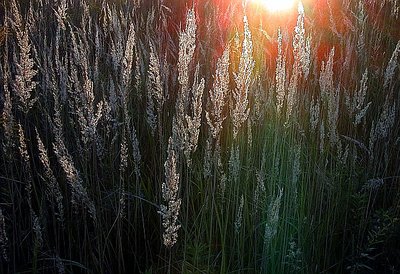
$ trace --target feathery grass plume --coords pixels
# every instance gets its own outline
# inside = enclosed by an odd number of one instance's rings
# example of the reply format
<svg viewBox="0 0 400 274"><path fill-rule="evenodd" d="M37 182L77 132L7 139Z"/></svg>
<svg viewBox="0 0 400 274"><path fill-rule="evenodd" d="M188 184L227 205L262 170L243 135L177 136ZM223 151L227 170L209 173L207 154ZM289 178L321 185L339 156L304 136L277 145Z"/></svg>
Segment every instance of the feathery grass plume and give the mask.
<svg viewBox="0 0 400 274"><path fill-rule="evenodd" d="M381 139L387 138L390 132L394 125L396 116L396 103L390 104L389 96L387 96L381 113L377 121L373 121L372 126L370 131L369 146L369 151L371 152L371 156L373 159L373 153L375 142Z"/></svg>
<svg viewBox="0 0 400 274"><path fill-rule="evenodd" d="M124 218L126 214L125 215L126 207L126 197L125 186L125 182L122 180L118 190L119 198L118 202L119 204L118 212L117 214L118 218Z"/></svg>
<svg viewBox="0 0 400 274"><path fill-rule="evenodd" d="M267 101L267 93L266 93L262 83L260 75L259 74L256 78L255 87L254 94L253 92L254 98L254 104L252 108L252 113L250 118L253 124L258 122L261 123L264 116L266 112L266 108L265 105L270 103L268 102Z"/></svg>
<svg viewBox="0 0 400 274"><path fill-rule="evenodd" d="M263 168L261 170L256 172L256 178L257 182L255 191L254 192L254 204L257 212L260 205L261 200L264 195L266 190L265 185L265 172Z"/></svg>
<svg viewBox="0 0 400 274"><path fill-rule="evenodd" d="M363 1L359 1L358 4L358 12L356 18L357 18L358 28L359 30L357 38L357 52L359 56L363 56L364 53L365 55L365 33L366 23L367 17L365 12L364 5Z"/></svg>
<svg viewBox="0 0 400 274"><path fill-rule="evenodd" d="M328 102L328 116L329 134L329 138L330 142L332 145L336 144L338 140L338 136L337 125L339 118L339 110L340 98L339 96L340 92L340 88L339 86L330 94L330 98Z"/></svg>
<svg viewBox="0 0 400 274"><path fill-rule="evenodd" d="M297 184L299 180L299 178L301 171L301 165L300 167L301 161L300 162L301 154L301 146L299 145L295 147L294 152L293 166L292 173L292 180L294 184Z"/></svg>
<svg viewBox="0 0 400 274"><path fill-rule="evenodd" d="M95 85L98 85L99 81L99 77L100 69L99 70L100 55L103 50L100 39L100 33L98 25L96 25L96 28L94 42L95 48L93 70L93 80Z"/></svg>
<svg viewBox="0 0 400 274"><path fill-rule="evenodd" d="M63 224L64 218L63 199L59 185L50 165L50 162L47 151L42 141L36 128L35 129L39 152L39 159L44 169L45 179L47 181L46 188L46 197L52 205L56 202L57 210L57 219Z"/></svg>
<svg viewBox="0 0 400 274"><path fill-rule="evenodd" d="M120 151L120 184L118 189L119 195L119 209L118 213L119 217L124 217L125 207L126 203L125 186L124 178L125 172L128 166L128 147L126 137L126 131L125 127L123 128L122 137Z"/></svg>
<svg viewBox="0 0 400 274"><path fill-rule="evenodd" d="M89 197L86 189L83 185L83 181L77 169L74 164L72 157L69 153L66 147L62 138L56 138L56 142L53 142L53 149L58 161L62 168L66 176L67 181L71 188L72 192L72 196L71 201L74 208L78 208L77 207L80 202L88 211L91 218L95 221L96 219L96 211L95 206L93 202Z"/></svg>
<svg viewBox="0 0 400 274"><path fill-rule="evenodd" d="M393 0L392 2L391 0L392 5L391 12L391 16L395 19L397 20L399 17L400 10L399 1L397 0Z"/></svg>
<svg viewBox="0 0 400 274"><path fill-rule="evenodd" d="M9 87L10 79L11 81L11 76L8 57L9 48L8 47L8 39L6 34L5 42L4 55L4 61L2 73L3 77L3 108L1 114L1 118L4 137L1 143L3 150L4 155L8 157L11 156L11 150L13 146L13 139L14 117L12 111L12 106L11 95ZM5 28L8 28L8 19L6 16L5 23Z"/></svg>
<svg viewBox="0 0 400 274"><path fill-rule="evenodd" d="M354 115L354 119L353 124L357 126L358 125L360 124L362 120L365 116L372 102L365 104L367 93L368 88L367 84L368 80L368 69L366 69L362 76L359 89L358 89L352 97L347 93L346 94L346 100L345 102L348 110L351 117Z"/></svg>
<svg viewBox="0 0 400 274"><path fill-rule="evenodd" d="M125 131L123 130L121 143L120 150L120 172L123 173L125 172L128 165L128 149Z"/></svg>
<svg viewBox="0 0 400 274"><path fill-rule="evenodd" d="M342 37L341 36L337 29L335 20L334 11L332 9L331 0L327 0L327 4L329 12L329 20L330 24L329 26L332 32L338 36L338 37Z"/></svg>
<svg viewBox="0 0 400 274"><path fill-rule="evenodd" d="M219 181L218 188L222 198L224 198L227 180L228 180L226 175L224 169L221 156L221 149L220 144L217 143L214 149L214 158L217 164L217 173L219 177Z"/></svg>
<svg viewBox="0 0 400 274"><path fill-rule="evenodd" d="M188 10L186 16L186 26L184 31L180 31L179 36L179 45L178 68L178 80L181 86L181 90L180 94L182 98L177 98L183 101L179 104L183 103L183 107L186 108L188 104L187 99L187 94L189 87L189 65L193 58L194 53L196 46L196 32L197 28L194 7L193 9Z"/></svg>
<svg viewBox="0 0 400 274"><path fill-rule="evenodd" d="M289 246L288 253L285 257L285 264L288 265L290 273L300 273L302 269L303 262L302 258L303 254L300 247L297 247L296 241L292 238L289 242Z"/></svg>
<svg viewBox="0 0 400 274"><path fill-rule="evenodd" d="M233 182L237 183L239 179L240 173L240 158L239 147L237 144L236 147L232 146L231 149L229 163L228 161L229 169L229 178L231 182Z"/></svg>
<svg viewBox="0 0 400 274"><path fill-rule="evenodd" d="M135 90L137 91L137 95L140 100L142 97L142 93L141 84L142 80L141 76L145 73L142 73L142 68L144 67L143 62L143 60L141 52L139 47L135 42L135 57L136 55L135 62L134 74L135 80Z"/></svg>
<svg viewBox="0 0 400 274"><path fill-rule="evenodd" d="M319 81L321 91L321 95L322 99L326 102L327 106L327 115L329 135L329 140L332 145L336 144L338 139L337 126L339 115L339 105L340 101L339 94L339 85L336 89L334 86L333 79L333 61L335 50L333 47L330 52L328 60L326 64L323 62L321 67L321 71Z"/></svg>
<svg viewBox="0 0 400 274"><path fill-rule="evenodd" d="M229 88L229 46L227 46L224 51L221 57L218 59L217 64L216 75L214 80L213 87L209 92L210 106L210 111L206 111L206 116L207 122L209 126L212 137L218 142L219 137L222 130L222 124L226 117L223 114L223 110L225 103L225 99L227 95Z"/></svg>
<svg viewBox="0 0 400 274"><path fill-rule="evenodd" d="M8 239L6 229L6 225L5 220L2 209L0 207L0 249L1 255L5 261L8 261L7 248L8 243Z"/></svg>
<svg viewBox="0 0 400 274"><path fill-rule="evenodd" d="M360 110L360 112L356 114L355 118L354 125L359 125L364 117L365 117L367 112L369 108L372 103L373 102L369 102L364 108Z"/></svg>
<svg viewBox="0 0 400 274"><path fill-rule="evenodd" d="M191 163L191 153L196 151L200 130L202 114L202 98L205 85L204 77L199 82L199 66L197 66L195 71L194 80L190 95L191 99L190 109L184 110L183 106L182 101L178 99L176 113L174 117L173 124L173 134L176 144L179 148L183 150L187 163L190 167Z"/></svg>
<svg viewBox="0 0 400 274"><path fill-rule="evenodd" d="M94 40L93 37L94 37L93 32L93 28L94 24L92 23L94 18L90 13L90 3L86 3L86 1L81 1L81 4L83 8L80 25L81 25L84 39L88 40L89 36L92 41Z"/></svg>
<svg viewBox="0 0 400 274"><path fill-rule="evenodd" d="M34 61L31 56L31 52L32 48L29 39L29 34L26 26L24 26L20 12L15 0L11 0L11 11L14 17L13 24L17 39L18 51L18 55L15 61L15 67L16 71L13 86L15 93L18 99L18 107L23 113L27 114L37 100L38 99L33 97L32 93L36 87L37 83L34 79L38 72L34 68Z"/></svg>
<svg viewBox="0 0 400 274"><path fill-rule="evenodd" d="M19 8L15 0L11 0L11 13L13 17L12 22L12 24L15 28L18 34L18 35L22 35L23 29L23 21L22 16L20 12ZM18 38L17 38L18 40L20 39Z"/></svg>
<svg viewBox="0 0 400 274"><path fill-rule="evenodd" d="M285 94L286 69L285 67L286 65L286 58L283 53L282 50L282 34L279 28L278 31L278 54L276 62L276 72L275 76L276 86L276 98L277 102L276 103L278 116L281 112L284 104Z"/></svg>
<svg viewBox="0 0 400 274"><path fill-rule="evenodd" d="M265 184L266 177L265 168L266 158L267 154L266 150L266 146L264 146L262 155L261 166L260 170L256 172L256 178L257 182L256 183L256 187L254 193L254 202L256 215L258 212L259 208L263 202L264 200L264 196L266 191Z"/></svg>
<svg viewBox="0 0 400 274"><path fill-rule="evenodd" d="M131 138L131 142L133 155L133 159L134 171L137 179L140 178L141 172L140 173L141 163L141 155L139 146L139 142L136 131L135 127L133 125L130 136Z"/></svg>
<svg viewBox="0 0 400 274"><path fill-rule="evenodd" d="M250 108L249 107L248 94L252 79L252 74L255 63L252 55L253 53L252 36L249 27L247 16L244 16L243 20L244 24L244 37L242 45L242 51L239 62L239 66L238 70L234 75L234 80L236 84L236 87L233 92L233 97L235 104L231 114L233 122L233 136L235 140L239 131L239 130L243 124L247 119L249 115Z"/></svg>
<svg viewBox="0 0 400 274"><path fill-rule="evenodd" d="M162 126L161 123L160 118L165 100L164 92L161 78L160 69L160 64L158 55L155 48L154 44L150 40L150 55L149 68L147 74L148 74L147 89L148 89L147 96L148 97L146 110L147 114L147 120L149 125L152 130L152 133L154 136L155 128L157 125L157 117L158 115L159 123L159 130ZM155 107L157 111L157 116L154 114L154 101L155 99Z"/></svg>
<svg viewBox="0 0 400 274"><path fill-rule="evenodd" d="M388 136L390 131L393 127L395 122L396 114L396 101L392 104L390 104L389 96L386 97L385 103L383 107L383 110L379 118L377 126L377 134L378 138L385 138Z"/></svg>
<svg viewBox="0 0 400 274"><path fill-rule="evenodd" d="M151 92L149 90L146 94L147 99L146 102L147 103L146 110L146 120L148 125L150 129L151 134L153 137L155 133L157 128L157 115L155 111L155 107Z"/></svg>
<svg viewBox="0 0 400 274"><path fill-rule="evenodd" d="M30 157L27 150L27 146L24 131L20 123L18 123L18 127L19 145L18 147L21 158L22 158L23 172L25 176L26 184L25 189L27 193L27 197L26 197L31 217L32 227L34 231L35 235L35 243L37 246L41 246L43 241L42 238L42 230L40 224L39 219L32 206L32 185L33 181L32 172L30 161Z"/></svg>
<svg viewBox="0 0 400 274"><path fill-rule="evenodd" d="M136 34L134 24L130 23L129 27L128 36L126 41L125 50L124 56L122 60L122 90L123 92L127 92L128 88L131 78L132 69L134 53L134 49L136 44L135 38Z"/></svg>
<svg viewBox="0 0 400 274"><path fill-rule="evenodd" d="M225 195L225 193L227 181L228 180L226 175L223 170L220 170L221 176L220 174L219 185L219 189L222 199L224 199Z"/></svg>
<svg viewBox="0 0 400 274"><path fill-rule="evenodd" d="M115 118L117 114L118 104L118 98L115 86L113 79L110 79L109 81L109 85L108 89L109 93L108 98L111 110L112 115L115 120Z"/></svg>
<svg viewBox="0 0 400 274"><path fill-rule="evenodd" d="M56 255L55 260L56 268L58 272L58 274L65 274L65 267L63 262L59 256L60 255Z"/></svg>
<svg viewBox="0 0 400 274"><path fill-rule="evenodd" d="M79 55L81 59L80 63L83 79L83 84L79 79L78 72L79 68L75 64L71 64L71 77L72 85L75 89L73 96L74 101L73 103L74 111L77 116L79 124L81 131L81 139L85 146L97 139L97 126L102 115L103 102L101 101L95 106L94 101L94 97L93 82L89 77L88 73L88 66L89 66L87 58L82 56L85 54L82 51ZM80 50L75 48L74 51Z"/></svg>
<svg viewBox="0 0 400 274"><path fill-rule="evenodd" d="M233 40L234 50L235 54L237 52L239 52L240 48L240 36L238 31L236 29L235 34Z"/></svg>
<svg viewBox="0 0 400 274"><path fill-rule="evenodd" d="M68 11L67 1L65 0L60 0L60 1L57 7L57 10L54 10L54 11L58 24L62 30L66 30L65 22L67 18L67 9Z"/></svg>
<svg viewBox="0 0 400 274"><path fill-rule="evenodd" d="M35 246L40 247L42 246L43 242L42 229L39 218L33 210L32 210L31 214L32 222L32 228L35 235Z"/></svg>
<svg viewBox="0 0 400 274"><path fill-rule="evenodd" d="M58 142L63 142L63 126L61 114L61 107L59 98L59 94L56 93L56 90L53 90L52 95L53 95L54 107L54 111L53 120L51 124L53 133L55 138L55 140L58 144Z"/></svg>
<svg viewBox="0 0 400 274"><path fill-rule="evenodd" d="M240 232L240 229L242 225L243 218L243 214L244 198L243 194L242 193L239 206L237 211L236 218L234 224L235 232L238 233Z"/></svg>
<svg viewBox="0 0 400 274"><path fill-rule="evenodd" d="M24 170L27 176L30 177L29 180L30 181L32 180L31 173L29 169L25 169L28 168L30 165L30 158L28 153L27 148L24 131L21 124L19 122L18 124L18 128L19 146L19 151L21 158L22 158L25 170Z"/></svg>
<svg viewBox="0 0 400 274"><path fill-rule="evenodd" d="M298 145L293 149L293 157L292 176L292 181L294 197L294 203L297 207L298 190L299 176L300 178L301 172L301 147L302 146Z"/></svg>
<svg viewBox="0 0 400 274"><path fill-rule="evenodd" d="M160 70L161 68L158 54L157 53L156 49L153 43L150 40L150 59L149 64L148 75L149 81L148 88L156 102L156 108L158 113L160 113L162 109L165 99L164 93L161 76Z"/></svg>
<svg viewBox="0 0 400 274"><path fill-rule="evenodd" d="M70 61L71 84L75 91L73 94L75 115L77 115L79 124L81 129L81 137L85 146L90 143L98 139L97 126L102 114L103 102L101 101L95 105L94 84L90 76L90 63L88 57L89 46L86 37L81 38L80 36L76 36L72 29L70 32L72 44L72 52L74 59ZM79 76L81 76L81 82Z"/></svg>
<svg viewBox="0 0 400 274"><path fill-rule="evenodd" d="M186 117L186 125L185 127L187 139L185 142L185 147L184 152L187 161L190 166L191 160L190 154L195 151L196 151L197 147L200 130L202 114L202 98L205 85L205 81L203 77L199 81L199 65L197 65L196 70L194 75L194 79L192 88L191 92L192 98L190 106L191 112L190 114L186 114L185 119Z"/></svg>
<svg viewBox="0 0 400 274"><path fill-rule="evenodd" d="M85 130L85 132L88 137L86 143L90 141L98 141L98 137L97 126L103 114L103 101L101 101L96 104L96 108L94 108L93 82L87 78L85 81L84 90L88 91L89 92L85 94L89 94L91 95L87 97L88 101L88 102L86 110L87 112L85 121L87 121L87 126Z"/></svg>
<svg viewBox="0 0 400 274"><path fill-rule="evenodd" d="M83 69L86 67L85 60L88 50L82 40L79 34L75 33L74 29L68 22L69 33L71 41L72 47L71 45L70 60L69 59L70 66L74 65L77 68L79 64ZM74 69L74 67L71 67L70 70Z"/></svg>
<svg viewBox="0 0 400 274"><path fill-rule="evenodd" d="M128 35L125 47L125 51L123 56L121 74L122 74L121 79L121 101L123 112L123 116L126 129L124 130L131 131L131 118L128 111L128 102L129 96L128 92L129 90L129 86L131 79L133 60L133 51L135 47L136 42L135 41L135 35L136 37L135 29L133 23L130 23L129 28ZM118 24L119 28L120 28L119 22ZM120 57L115 57L118 58Z"/></svg>
<svg viewBox="0 0 400 274"><path fill-rule="evenodd" d="M111 27L111 23L112 19L111 10L108 3L104 1L102 4L101 11L103 15L101 19L101 27L104 34L109 34L109 31Z"/></svg>
<svg viewBox="0 0 400 274"><path fill-rule="evenodd" d="M298 67L294 66L292 74L290 78L290 79L287 96L286 115L286 120L285 125L288 125L290 117L291 117L293 109L295 105L297 96L296 97L297 92L297 88L299 76L300 72Z"/></svg>
<svg viewBox="0 0 400 274"><path fill-rule="evenodd" d="M108 26L107 31L110 35L111 39L110 54L111 52L111 61L114 73L119 74L119 70L122 61L124 57L124 46L123 41L127 40L123 37L123 33L120 20L115 10L115 6L112 11L107 4L107 18L108 16L107 22L109 22ZM130 42L128 38L127 43ZM123 72L122 76L125 74Z"/></svg>
<svg viewBox="0 0 400 274"><path fill-rule="evenodd" d="M252 123L251 119L248 119L247 122L247 144L249 148L250 149L251 149L253 142L252 124Z"/></svg>
<svg viewBox="0 0 400 274"><path fill-rule="evenodd" d="M324 151L325 145L325 127L324 122L322 119L319 129L320 144L319 148L321 155Z"/></svg>
<svg viewBox="0 0 400 274"><path fill-rule="evenodd" d="M311 58L310 60L311 51L310 53L311 47L311 38L310 34L306 40L305 34L304 21L304 9L303 5L301 1L299 1L298 6L298 16L297 23L295 29L295 34L293 40L293 50L295 62L295 66L303 71L304 78L308 78L309 73Z"/></svg>
<svg viewBox="0 0 400 274"><path fill-rule="evenodd" d="M162 184L162 196L164 201L167 205L161 204L159 212L162 218L162 224L164 228L163 235L163 242L165 246L171 248L177 241L178 235L177 233L181 226L177 222L181 204L181 200L178 195L179 193L179 184L180 176L177 170L177 156L175 150L175 146L174 141L172 137L170 137L168 147L168 155L164 165L165 173L165 180Z"/></svg>
<svg viewBox="0 0 400 274"><path fill-rule="evenodd" d="M319 80L319 83L321 91L321 98L324 100L328 100L330 94L334 88L333 79L333 60L335 52L335 48L332 48L329 55L328 60L327 62L323 61L322 62Z"/></svg>
<svg viewBox="0 0 400 274"><path fill-rule="evenodd" d="M176 112L173 121L173 133L175 145L184 151L187 163L191 164L190 153L196 149L192 146L197 146L198 126L200 126L202 106L201 98L204 87L204 78L198 84L198 78L199 68L197 65L192 90L192 94L193 98L191 103L191 98L189 90L189 74L190 64L193 58L196 45L196 29L197 29L194 9L187 10L186 19L186 27L184 31L180 31L179 38L178 78L178 81L180 85L180 90L178 93L176 105ZM192 105L192 118L188 114L188 109L190 105Z"/></svg>
<svg viewBox="0 0 400 274"><path fill-rule="evenodd" d="M29 3L29 7L28 12L26 16L26 20L28 33L32 33L37 32L37 27L36 22L40 21L39 20L39 13L36 13L33 5L33 1L30 1Z"/></svg>
<svg viewBox="0 0 400 274"><path fill-rule="evenodd" d="M380 178L373 178L375 179L370 179L363 185L362 190L365 191L375 191L381 188L384 184L384 180Z"/></svg>
<svg viewBox="0 0 400 274"><path fill-rule="evenodd" d="M349 145L346 145L345 148L340 140L337 143L337 156L338 162L342 164L343 165L345 165L347 162L348 157L349 153Z"/></svg>
<svg viewBox="0 0 400 274"><path fill-rule="evenodd" d="M283 192L283 189L279 189L279 194L274 198L276 199L272 200L268 208L267 219L266 226L265 224L264 239L264 248L267 248L270 243L277 233L278 224L279 220L279 214Z"/></svg>
<svg viewBox="0 0 400 274"><path fill-rule="evenodd" d="M100 126L104 131L103 130L104 133L103 138L108 139L110 136L111 131L111 127L114 122L115 125L115 120L113 116L111 107L110 102L105 99L104 98L103 112L102 117L103 117L101 126ZM104 148L102 149L106 150L108 149ZM104 155L104 153L102 154L98 154L100 155Z"/></svg>
<svg viewBox="0 0 400 274"><path fill-rule="evenodd" d="M212 155L212 141L210 137L208 137L206 141L206 145L204 154L203 167L203 174L204 178L210 178L212 175L212 160L213 162Z"/></svg>
<svg viewBox="0 0 400 274"><path fill-rule="evenodd" d="M311 132L314 134L319 124L320 116L320 98L318 97L312 97L312 99L310 105L310 109L309 114L310 112L310 118Z"/></svg>
<svg viewBox="0 0 400 274"><path fill-rule="evenodd" d="M283 156L279 153L277 153L273 159L273 175L274 173L275 177L278 177L281 169L282 161L281 156Z"/></svg>
<svg viewBox="0 0 400 274"><path fill-rule="evenodd" d="M350 69L351 64L353 56L354 48L354 46L351 39L346 39L346 41L344 47L344 60L342 66L342 71L349 71ZM351 31L354 31L355 33L355 29Z"/></svg>
<svg viewBox="0 0 400 274"><path fill-rule="evenodd" d="M399 40L394 51L393 52L390 60L386 68L385 74L384 77L384 87L385 89L389 87L395 75L395 71L398 65L398 58L400 51L400 40Z"/></svg>
<svg viewBox="0 0 400 274"><path fill-rule="evenodd" d="M67 58L68 53L66 50L64 53L65 57L61 58L60 57L60 45L61 45L64 38L64 33L62 36L60 29L60 27L57 27L56 34L55 51L54 55L55 65L55 70L59 76L58 85L57 84L56 77L56 73L53 73L54 78L53 79L53 83L54 87L59 86L59 90L61 101L61 102L65 104L67 103L68 95L67 91L68 83L68 73L67 64L68 56ZM49 58L51 58L51 55L49 55ZM51 63L50 60L49 63Z"/></svg>

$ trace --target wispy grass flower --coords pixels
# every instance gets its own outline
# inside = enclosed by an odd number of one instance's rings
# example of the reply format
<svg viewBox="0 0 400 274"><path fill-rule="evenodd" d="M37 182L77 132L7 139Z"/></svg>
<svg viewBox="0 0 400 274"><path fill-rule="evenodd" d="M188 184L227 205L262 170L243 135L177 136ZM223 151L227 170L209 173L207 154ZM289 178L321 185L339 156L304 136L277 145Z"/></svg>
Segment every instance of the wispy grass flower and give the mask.
<svg viewBox="0 0 400 274"><path fill-rule="evenodd" d="M345 102L348 110L350 114L350 116L354 116L353 120L354 118L353 124L355 125L359 125L366 114L368 110L372 103L372 102L366 103L368 104L365 103L367 94L368 86L367 84L368 80L368 69L366 69L362 76L359 89L355 92L353 96L346 94L346 100Z"/></svg>
<svg viewBox="0 0 400 274"><path fill-rule="evenodd" d="M166 205L162 204L160 207L160 212L162 219L162 224L164 229L163 234L163 242L165 246L171 248L177 241L178 235L178 231L182 225L177 224L181 204L181 200L179 197L179 192L180 176L177 170L177 155L176 155L174 142L172 137L170 137L168 147L168 155L164 165L165 175L165 180L162 184L162 196L165 203L166 201Z"/></svg>
<svg viewBox="0 0 400 274"><path fill-rule="evenodd" d="M30 161L31 161L29 153L28 154L26 139L24 130L21 124L18 122L18 130L19 144L18 148L22 161L23 172L24 172L26 187L25 185L26 196L26 200L28 204L31 220L32 228L34 232L35 237L34 242L35 240L35 246L41 247L43 241L41 224L37 215L33 208L32 197L32 187L33 181L32 170Z"/></svg>
<svg viewBox="0 0 400 274"><path fill-rule="evenodd" d="M282 107L283 108L286 90L285 88L286 76L286 58L283 53L282 46L282 35L280 29L278 31L278 53L276 63L275 83L276 87L276 104L278 116L282 111Z"/></svg>
<svg viewBox="0 0 400 274"><path fill-rule="evenodd" d="M66 176L67 181L70 186L72 191L72 195L71 200L73 207L77 208L78 205L81 204L88 210L90 217L94 220L96 220L96 209L93 201L90 199L86 189L83 185L83 181L78 170L76 168L71 155L69 153L63 141L60 139L53 143L53 148L59 162Z"/></svg>
<svg viewBox="0 0 400 274"><path fill-rule="evenodd" d="M234 224L235 228L235 232L238 233L239 233L242 225L243 219L243 215L244 197L242 193L238 209L237 210L236 219Z"/></svg>
<svg viewBox="0 0 400 274"><path fill-rule="evenodd" d="M204 78L199 79L200 68L197 66L194 74L194 78L191 90L189 92L189 75L188 73L195 48L196 29L197 29L195 16L193 8L187 12L186 21L186 29L180 32L179 41L178 79L180 87L176 104L176 111L173 122L173 136L177 146L184 152L188 165L191 165L191 153L195 151L197 147L198 138L200 130L202 113L202 97L205 86L205 82Z"/></svg>
<svg viewBox="0 0 400 274"><path fill-rule="evenodd" d="M11 150L13 146L13 140L14 116L12 112L12 107L11 92L9 86L11 80L11 76L8 57L8 53L9 49L7 36L5 40L4 61L2 73L3 77L2 81L3 87L3 106L1 114L1 123L3 130L4 138L1 143L3 150L4 155L11 155ZM5 23L5 27L8 28L8 18L6 18Z"/></svg>
<svg viewBox="0 0 400 274"><path fill-rule="evenodd" d="M253 58L253 48L251 32L250 31L247 16L244 16L243 20L244 24L244 38L242 44L242 50L239 62L239 66L238 70L234 75L234 80L236 84L236 87L233 91L234 106L231 112L233 123L233 136L235 140L237 136L239 131L239 130L248 118L250 110L248 96L250 85L251 87L253 69L255 65L255 62Z"/></svg>
<svg viewBox="0 0 400 274"><path fill-rule="evenodd" d="M8 239L6 229L6 225L5 220L2 209L0 207L0 249L1 255L5 261L8 261L7 249L8 243Z"/></svg>
<svg viewBox="0 0 400 274"><path fill-rule="evenodd" d="M395 71L398 66L398 57L400 53L400 40L399 40L393 52L389 62L386 68L385 74L384 77L384 88L388 88L392 80L395 75Z"/></svg>
<svg viewBox="0 0 400 274"><path fill-rule="evenodd" d="M221 57L218 59L216 73L213 85L213 88L209 91L210 109L209 111L206 111L206 117L208 125L209 125L212 137L218 142L219 137L222 130L222 124L226 117L223 114L226 96L227 96L229 88L229 46L225 48L225 49Z"/></svg>
<svg viewBox="0 0 400 274"><path fill-rule="evenodd" d="M18 107L23 113L27 114L28 112L33 106L37 99L35 97L33 93L37 85L37 83L34 79L37 74L37 70L35 70L34 65L34 61L31 56L32 48L29 37L27 26L24 26L19 9L16 4L15 0L12 0L11 5L11 10L14 16L13 24L17 39L18 51L18 55L15 61L16 69L15 79L13 85L14 90L19 102Z"/></svg>
<svg viewBox="0 0 400 274"><path fill-rule="evenodd" d="M267 221L265 226L264 239L264 247L268 246L277 233L279 218L279 214L281 205L281 201L283 193L283 189L280 189L278 195L274 198L276 199L272 200L268 208L267 219Z"/></svg>
<svg viewBox="0 0 400 274"><path fill-rule="evenodd" d="M48 200L51 204L56 204L57 208L57 216L58 220L62 223L64 222L64 217L63 198L60 187L56 178L51 168L49 159L47 151L41 139L37 130L36 130L36 136L38 145L39 153L39 159L44 169L45 179L47 181L46 188L46 196Z"/></svg>
<svg viewBox="0 0 400 274"><path fill-rule="evenodd" d="M293 49L295 66L303 72L304 78L307 78L309 74L311 59L311 36L306 37L305 33L304 20L304 9L303 5L301 1L299 1L298 6L298 16L297 23L295 29L295 34L293 40Z"/></svg>
<svg viewBox="0 0 400 274"><path fill-rule="evenodd" d="M150 44L150 57L148 73L147 90L147 106L146 110L147 114L147 121L151 129L153 136L157 125L157 118L161 120L161 115L163 106L166 99L165 99L160 70L161 69L160 64L159 58L154 45L151 41ZM155 108L157 111L157 116L154 112ZM159 127L161 127L161 121L159 121Z"/></svg>

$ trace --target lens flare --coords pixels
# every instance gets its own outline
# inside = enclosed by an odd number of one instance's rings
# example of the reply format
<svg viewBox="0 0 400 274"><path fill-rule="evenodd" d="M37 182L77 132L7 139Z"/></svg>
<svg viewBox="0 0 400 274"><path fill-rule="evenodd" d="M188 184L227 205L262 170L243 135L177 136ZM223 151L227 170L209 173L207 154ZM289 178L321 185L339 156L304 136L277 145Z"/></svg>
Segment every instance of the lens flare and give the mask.
<svg viewBox="0 0 400 274"><path fill-rule="evenodd" d="M287 10L291 9L294 5L296 1L297 0L255 0L253 1L257 2L263 6L267 9L272 12L278 12Z"/></svg>

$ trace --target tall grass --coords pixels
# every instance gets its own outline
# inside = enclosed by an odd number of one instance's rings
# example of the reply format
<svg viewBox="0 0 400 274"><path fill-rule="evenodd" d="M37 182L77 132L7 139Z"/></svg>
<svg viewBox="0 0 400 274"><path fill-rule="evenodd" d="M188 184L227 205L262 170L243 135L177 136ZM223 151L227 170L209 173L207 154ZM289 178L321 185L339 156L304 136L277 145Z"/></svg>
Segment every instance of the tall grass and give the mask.
<svg viewBox="0 0 400 274"><path fill-rule="evenodd" d="M298 2L297 8L285 14L285 21L249 1L99 1L95 0L25 1L10 0L0 4L1 117L0 196L0 272L9 273L341 273L397 273L400 269L400 158L399 112L400 68L399 0L355 1L338 0Z"/></svg>

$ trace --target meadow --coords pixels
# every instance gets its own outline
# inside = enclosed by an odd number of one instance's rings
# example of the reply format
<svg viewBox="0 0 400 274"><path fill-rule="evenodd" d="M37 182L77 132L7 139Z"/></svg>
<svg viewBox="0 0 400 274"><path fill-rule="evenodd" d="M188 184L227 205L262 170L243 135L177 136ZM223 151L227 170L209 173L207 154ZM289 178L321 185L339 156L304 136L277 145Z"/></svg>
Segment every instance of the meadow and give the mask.
<svg viewBox="0 0 400 274"><path fill-rule="evenodd" d="M373 273L400 273L400 0L298 0L285 10L268 10L261 0L4 0L0 5L0 273Z"/></svg>

